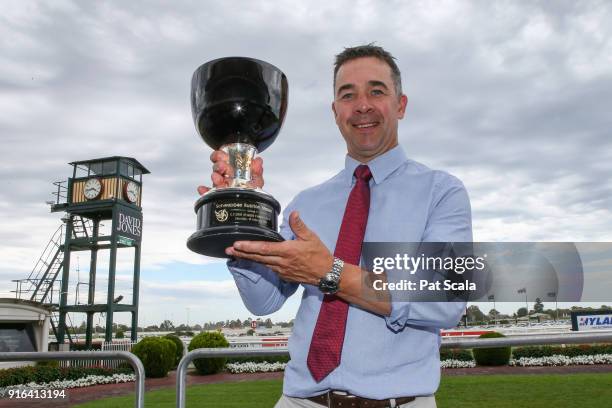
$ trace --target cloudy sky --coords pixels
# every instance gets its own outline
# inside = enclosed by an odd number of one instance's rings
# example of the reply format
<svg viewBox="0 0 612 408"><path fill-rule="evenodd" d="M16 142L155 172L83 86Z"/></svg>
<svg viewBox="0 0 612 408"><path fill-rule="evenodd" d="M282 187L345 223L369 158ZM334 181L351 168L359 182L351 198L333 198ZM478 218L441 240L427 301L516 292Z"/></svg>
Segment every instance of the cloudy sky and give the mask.
<svg viewBox="0 0 612 408"><path fill-rule="evenodd" d="M612 241L612 143L610 111L612 95L612 4L594 1L519 2L457 1L258 1L37 2L5 1L0 12L0 259L0 289L5 295L14 288L11 279L25 278L60 221L60 214L50 214L46 201L51 199L52 182L69 177L71 161L116 155L134 156L152 172L144 178L144 230L141 284L141 324L159 323L164 318L190 323L248 317L224 263L190 253L184 244L196 225L193 208L198 183L208 183L210 149L197 137L190 115L189 89L192 72L202 63L223 56L250 56L271 62L285 71L290 83L289 113L277 142L264 153L267 189L284 205L301 189L321 182L341 169L346 151L331 114L333 57L345 47L376 41L396 56L410 104L400 127L400 141L410 157L429 166L446 170L462 179L471 195L475 241ZM131 295L128 255L121 255L117 294ZM298 296L294 297L272 320L288 320L296 313ZM73 261L73 270L87 271L88 260L83 254ZM97 288L107 284L101 265ZM116 320L128 321L127 313Z"/></svg>

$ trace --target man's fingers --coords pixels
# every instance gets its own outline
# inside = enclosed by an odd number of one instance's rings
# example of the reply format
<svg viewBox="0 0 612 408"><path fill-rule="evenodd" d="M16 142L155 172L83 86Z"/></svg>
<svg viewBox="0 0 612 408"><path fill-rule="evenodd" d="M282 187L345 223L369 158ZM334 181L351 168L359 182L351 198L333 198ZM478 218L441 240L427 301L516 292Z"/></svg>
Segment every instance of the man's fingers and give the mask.
<svg viewBox="0 0 612 408"><path fill-rule="evenodd" d="M277 256L268 256L257 254L258 253L243 252L234 248L231 252L231 255L238 258L246 259L263 264L269 267L279 267L283 264L284 258Z"/></svg>
<svg viewBox="0 0 612 408"><path fill-rule="evenodd" d="M209 187L205 186L198 186L197 188L197 192L201 195L202 195L209 191L210 189Z"/></svg>
<svg viewBox="0 0 612 408"><path fill-rule="evenodd" d="M260 174L259 176L252 173L252 178L250 184L250 185L254 187L263 188L264 184L264 180L262 176Z"/></svg>
<svg viewBox="0 0 612 408"><path fill-rule="evenodd" d="M212 173L211 178L214 187L225 187L227 186L227 182L226 178L219 174L215 172L216 173Z"/></svg>
<svg viewBox="0 0 612 408"><path fill-rule="evenodd" d="M261 157L257 157L252 160L251 167L252 173L260 176L263 175L263 160Z"/></svg>
<svg viewBox="0 0 612 408"><path fill-rule="evenodd" d="M228 162L229 158L228 154L220 150L216 150L212 152L210 156L210 160L214 163L221 161L224 162Z"/></svg>
<svg viewBox="0 0 612 408"><path fill-rule="evenodd" d="M226 162L217 162L213 164L213 172L220 174L221 176L228 177L233 177L234 173L234 169Z"/></svg>
<svg viewBox="0 0 612 408"><path fill-rule="evenodd" d="M294 233L298 239L307 240L312 238L312 233L310 230L302 220L299 215L298 211L292 211L289 217L289 222L291 229Z"/></svg>
<svg viewBox="0 0 612 408"><path fill-rule="evenodd" d="M260 157L256 157L251 164L251 175L252 179L251 184L255 187L262 188L264 184L263 173L263 159Z"/></svg>
<svg viewBox="0 0 612 408"><path fill-rule="evenodd" d="M254 241L236 241L233 246L234 250L251 254L255 254L265 256L282 256L286 255L287 251L285 247L286 242L276 242Z"/></svg>

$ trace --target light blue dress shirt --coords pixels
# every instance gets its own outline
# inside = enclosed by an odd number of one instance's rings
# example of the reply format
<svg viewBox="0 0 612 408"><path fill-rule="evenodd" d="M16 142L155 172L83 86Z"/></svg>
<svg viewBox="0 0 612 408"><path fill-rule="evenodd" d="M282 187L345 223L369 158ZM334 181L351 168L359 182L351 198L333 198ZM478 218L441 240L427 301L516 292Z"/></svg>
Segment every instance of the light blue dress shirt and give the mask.
<svg viewBox="0 0 612 408"><path fill-rule="evenodd" d="M291 360L286 368L283 391L285 395L304 398L321 394L331 389L344 391L367 398L380 399L408 396L431 395L437 390L440 378L439 351L441 328L455 328L465 309L465 303L394 301L395 294L391 291L392 309L390 316L381 316L350 304L340 365L319 383L315 382L306 365L307 355L323 296L317 287L304 284L304 291L289 342ZM461 181L445 172L434 170L407 158L402 148L398 146L367 163L374 177L370 180L371 198L369 216L364 241L372 242L472 242L470 202L467 193ZM344 169L328 181L299 193L284 211L280 232L286 240L295 239L287 221L291 211L298 210L305 224L316 233L333 254L348 196L354 184L353 172L360 163L347 155ZM296 292L299 284L283 282L277 274L260 264L243 260L227 262L245 305L253 315L267 315L280 309L289 296Z"/></svg>

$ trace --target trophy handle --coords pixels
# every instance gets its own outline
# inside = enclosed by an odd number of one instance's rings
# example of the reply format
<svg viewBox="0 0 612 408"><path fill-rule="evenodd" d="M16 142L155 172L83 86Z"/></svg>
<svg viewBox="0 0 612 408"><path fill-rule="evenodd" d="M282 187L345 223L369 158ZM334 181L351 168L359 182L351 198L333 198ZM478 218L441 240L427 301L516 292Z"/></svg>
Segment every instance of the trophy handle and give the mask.
<svg viewBox="0 0 612 408"><path fill-rule="evenodd" d="M255 157L257 150L253 145L245 143L232 143L221 146L221 150L228 154L229 158L229 164L230 168L228 171L229 187L242 188L255 188L252 184L251 165L252 161Z"/></svg>

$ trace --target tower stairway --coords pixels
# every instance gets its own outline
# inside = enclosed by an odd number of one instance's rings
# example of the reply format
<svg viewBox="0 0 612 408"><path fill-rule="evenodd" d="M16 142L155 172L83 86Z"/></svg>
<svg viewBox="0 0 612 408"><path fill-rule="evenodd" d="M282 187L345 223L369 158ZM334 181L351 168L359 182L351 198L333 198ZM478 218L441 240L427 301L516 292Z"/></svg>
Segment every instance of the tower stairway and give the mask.
<svg viewBox="0 0 612 408"><path fill-rule="evenodd" d="M52 307L51 325L56 338L59 319L58 308L59 304L61 281L59 278L64 265L64 245L65 225L63 222L52 235L49 241L43 250L34 267L27 278L13 281L16 282L16 296L18 299L27 300L50 306ZM92 221L78 215L72 215L72 238L88 238L92 236ZM72 338L67 326L66 329L70 344L72 344Z"/></svg>

